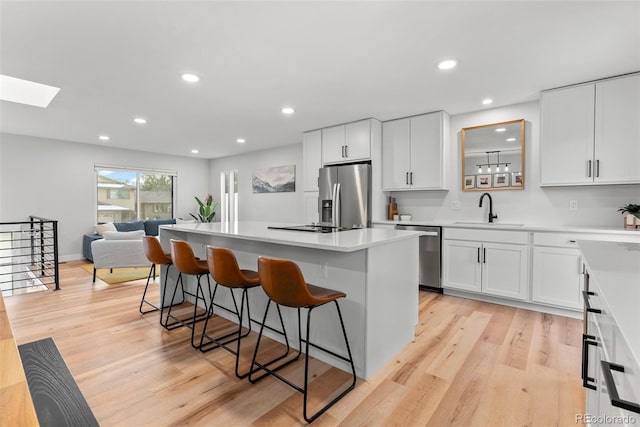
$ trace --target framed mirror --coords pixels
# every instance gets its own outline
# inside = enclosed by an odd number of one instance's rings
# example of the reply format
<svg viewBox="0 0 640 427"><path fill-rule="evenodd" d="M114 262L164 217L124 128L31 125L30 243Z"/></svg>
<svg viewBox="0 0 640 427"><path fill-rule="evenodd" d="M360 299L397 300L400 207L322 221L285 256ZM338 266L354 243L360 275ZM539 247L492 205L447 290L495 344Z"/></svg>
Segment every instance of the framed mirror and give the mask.
<svg viewBox="0 0 640 427"><path fill-rule="evenodd" d="M461 151L462 191L513 190L523 190L525 182L524 165L525 119L498 123L465 128L461 129Z"/></svg>

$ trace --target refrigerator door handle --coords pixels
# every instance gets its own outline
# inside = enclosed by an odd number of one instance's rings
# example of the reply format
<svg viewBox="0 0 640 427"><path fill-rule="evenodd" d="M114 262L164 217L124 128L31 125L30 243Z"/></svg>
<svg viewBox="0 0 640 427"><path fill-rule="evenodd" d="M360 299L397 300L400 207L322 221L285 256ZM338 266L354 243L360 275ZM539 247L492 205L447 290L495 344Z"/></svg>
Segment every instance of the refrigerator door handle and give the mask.
<svg viewBox="0 0 640 427"><path fill-rule="evenodd" d="M340 184L336 183L333 187L333 192L332 197L333 201L332 206L332 225L336 227L340 226Z"/></svg>

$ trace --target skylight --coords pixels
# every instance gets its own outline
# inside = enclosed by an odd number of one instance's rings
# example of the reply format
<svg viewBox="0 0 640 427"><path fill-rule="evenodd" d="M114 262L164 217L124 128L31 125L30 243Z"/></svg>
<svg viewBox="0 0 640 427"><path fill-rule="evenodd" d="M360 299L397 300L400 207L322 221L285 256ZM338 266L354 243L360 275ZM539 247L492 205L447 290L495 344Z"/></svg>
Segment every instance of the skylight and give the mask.
<svg viewBox="0 0 640 427"><path fill-rule="evenodd" d="M60 88L30 81L7 76L0 74L0 100L18 103L45 108L47 107L60 90Z"/></svg>

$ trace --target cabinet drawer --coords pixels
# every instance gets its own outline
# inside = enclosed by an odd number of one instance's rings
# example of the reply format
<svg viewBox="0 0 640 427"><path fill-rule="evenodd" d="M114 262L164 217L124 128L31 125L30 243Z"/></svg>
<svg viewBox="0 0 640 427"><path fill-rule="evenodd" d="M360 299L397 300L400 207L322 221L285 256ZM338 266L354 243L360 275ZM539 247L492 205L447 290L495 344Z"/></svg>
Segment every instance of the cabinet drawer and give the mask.
<svg viewBox="0 0 640 427"><path fill-rule="evenodd" d="M525 244L528 244L528 232L515 231L497 230L471 229L465 228L445 228L443 233L444 239L457 240L473 240L498 243Z"/></svg>
<svg viewBox="0 0 640 427"><path fill-rule="evenodd" d="M560 233L545 233L537 232L533 234L533 244L537 246L567 247L577 247L576 240L580 239L580 234Z"/></svg>

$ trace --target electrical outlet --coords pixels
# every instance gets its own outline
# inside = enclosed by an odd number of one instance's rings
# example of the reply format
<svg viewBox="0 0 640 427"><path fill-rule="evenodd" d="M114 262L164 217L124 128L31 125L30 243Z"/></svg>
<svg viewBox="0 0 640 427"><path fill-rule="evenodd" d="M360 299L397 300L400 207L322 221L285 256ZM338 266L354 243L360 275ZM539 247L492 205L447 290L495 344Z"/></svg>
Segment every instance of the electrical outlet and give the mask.
<svg viewBox="0 0 640 427"><path fill-rule="evenodd" d="M451 209L454 210L460 210L461 208L461 206L460 201L456 200L455 200L451 202Z"/></svg>
<svg viewBox="0 0 640 427"><path fill-rule="evenodd" d="M319 265L319 277L324 278L326 279L328 276L328 266L326 262L323 262L325 263Z"/></svg>
<svg viewBox="0 0 640 427"><path fill-rule="evenodd" d="M569 211L577 211L578 209L578 200L570 200L569 203Z"/></svg>

